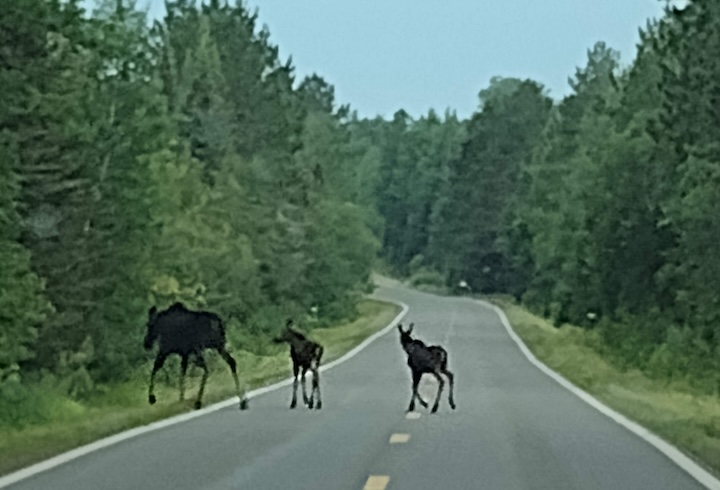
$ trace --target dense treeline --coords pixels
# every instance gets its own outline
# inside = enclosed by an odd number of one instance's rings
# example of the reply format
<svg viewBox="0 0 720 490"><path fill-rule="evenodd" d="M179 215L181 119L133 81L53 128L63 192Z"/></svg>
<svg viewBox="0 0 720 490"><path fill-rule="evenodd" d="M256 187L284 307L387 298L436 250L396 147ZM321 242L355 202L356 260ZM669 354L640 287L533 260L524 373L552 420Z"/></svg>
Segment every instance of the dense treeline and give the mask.
<svg viewBox="0 0 720 490"><path fill-rule="evenodd" d="M264 336L280 328L285 315L309 315L308 322L317 325L353 316L357 297L364 292L378 247L378 217L371 205L373 175L356 170L372 167L379 157L350 127L348 107L336 107L333 87L316 75L296 82L291 61L281 61L267 31L256 26L256 15L243 7L214 1L201 6L186 0L167 3L167 16L153 25L129 1L108 1L90 15L81 9L77 0L17 0L4 5L0 17L0 274L0 389L9 397L20 379L25 383L51 376L73 397L88 395L97 383L120 380L146 361L141 342L148 307L181 300L191 307L208 307L229 319L230 339L237 349L262 350Z"/></svg>
<svg viewBox="0 0 720 490"><path fill-rule="evenodd" d="M638 55L630 67L620 67L619 54L600 42L589 50L587 64L570 79L572 93L554 104L536 81L496 78L480 94L480 108L465 126L451 118L436 127L432 118L410 121L400 112L390 121L380 123L376 131L390 136L382 143L381 184L377 188L378 209L387 222L382 252L393 269L419 283L442 283L455 288L462 279L476 292L511 294L559 324L569 322L595 329L597 346L624 367L638 367L657 377L685 378L708 392L720 389L720 257L716 251L720 238L720 104L720 4L706 0L695 0L682 11L671 10L641 31Z"/></svg>
<svg viewBox="0 0 720 490"><path fill-rule="evenodd" d="M496 77L481 91L478 111L466 122L450 112L413 118L401 110L390 119L360 119L345 106L336 106L333 87L317 75L296 81L291 61L282 61L267 32L244 6L213 0L199 7L191 0L168 2L166 17L151 24L130 2L112 0L88 16L75 0L15 0L0 15L0 347L0 389L8 393L24 382L50 377L68 394L77 397L92 391L95 383L119 380L147 360L140 347L147 307L176 301L216 310L228 319L233 346L259 352L286 314L304 315L316 325L353 315L356 299L364 291L377 251L394 271L416 282L455 287L463 280L476 292L510 294L559 323L570 322L594 329L598 347L622 365L667 378L682 377L711 392L720 388L720 258L716 252L720 236L720 111L717 101L720 91L720 6L707 0L694 0L683 12L671 11L642 30L638 55L630 67L620 67L619 54L600 42L589 51L587 63L571 79L572 94L554 102L537 81Z"/></svg>

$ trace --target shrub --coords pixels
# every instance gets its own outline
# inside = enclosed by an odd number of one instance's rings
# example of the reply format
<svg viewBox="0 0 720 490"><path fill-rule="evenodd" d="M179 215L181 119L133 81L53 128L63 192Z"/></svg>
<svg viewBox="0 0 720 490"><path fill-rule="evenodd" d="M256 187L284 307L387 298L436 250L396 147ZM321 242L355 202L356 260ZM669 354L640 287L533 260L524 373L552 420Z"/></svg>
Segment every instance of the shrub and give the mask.
<svg viewBox="0 0 720 490"><path fill-rule="evenodd" d="M438 287L443 287L445 284L445 280L444 276L440 273L436 271L424 268L422 268L412 275L409 281L412 286L417 286L426 285Z"/></svg>

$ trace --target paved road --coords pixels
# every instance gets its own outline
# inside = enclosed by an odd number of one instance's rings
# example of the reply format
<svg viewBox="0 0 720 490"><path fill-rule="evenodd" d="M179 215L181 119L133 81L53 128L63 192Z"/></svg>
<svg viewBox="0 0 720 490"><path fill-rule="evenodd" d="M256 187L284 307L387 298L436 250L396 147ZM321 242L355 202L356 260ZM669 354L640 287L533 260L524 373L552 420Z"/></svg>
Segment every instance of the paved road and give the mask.
<svg viewBox="0 0 720 490"><path fill-rule="evenodd" d="M696 489L703 488L653 447L594 410L530 364L509 337L494 312L468 299L438 297L394 287L379 288L377 296L405 302L411 308L404 322L414 320L416 335L430 343L443 343L449 350L450 367L457 374L456 411L451 411L445 398L437 414L422 412L419 419L407 419L404 411L409 401L410 378L395 330L377 340L355 357L322 375L324 407L321 411L288 410L289 387L253 399L247 413L230 408L122 442L10 486L14 490L44 489L61 490L163 489L251 490L470 489L629 489ZM422 393L432 396L436 385L430 379L422 384ZM409 434L407 442L389 444L392 434Z"/></svg>

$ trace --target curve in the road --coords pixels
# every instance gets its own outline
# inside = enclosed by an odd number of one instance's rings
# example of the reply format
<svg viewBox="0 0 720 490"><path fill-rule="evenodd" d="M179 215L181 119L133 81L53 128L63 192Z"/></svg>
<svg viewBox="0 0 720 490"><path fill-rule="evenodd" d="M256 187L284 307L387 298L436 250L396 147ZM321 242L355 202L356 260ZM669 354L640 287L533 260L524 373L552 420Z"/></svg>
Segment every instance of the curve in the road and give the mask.
<svg viewBox="0 0 720 490"><path fill-rule="evenodd" d="M450 410L443 397L440 414L403 413L411 391L406 359L396 336L386 335L408 310L406 306L392 323L323 371L349 361L326 375L330 404L319 413L309 410L289 411L278 388L289 385L289 380L254 392L254 410L241 414L233 409L236 399L139 429L153 434L135 438L133 432L118 435L128 442L90 453L86 457L19 482L14 490L54 489L59 490L124 490L128 488L234 490L247 488L309 490L392 490L438 488L523 490L558 489L609 490L697 490L704 488L720 490L720 482L672 446L608 408L539 362L515 334L503 312L490 304L470 298L441 297L408 289L396 284L380 284L375 297L407 305L420 337L427 342L448 344L449 361L458 377L458 411ZM423 388L433 392L437 387L429 380ZM168 427L192 419L182 426Z"/></svg>

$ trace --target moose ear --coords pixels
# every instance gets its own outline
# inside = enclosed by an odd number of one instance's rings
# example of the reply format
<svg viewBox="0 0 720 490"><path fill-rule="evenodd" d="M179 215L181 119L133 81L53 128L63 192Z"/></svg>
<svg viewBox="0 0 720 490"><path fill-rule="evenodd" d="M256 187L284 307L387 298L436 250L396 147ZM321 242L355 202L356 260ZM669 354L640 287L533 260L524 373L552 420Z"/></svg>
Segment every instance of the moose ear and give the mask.
<svg viewBox="0 0 720 490"><path fill-rule="evenodd" d="M403 329L402 324L398 324L397 326L400 333L405 333Z"/></svg>
<svg viewBox="0 0 720 490"><path fill-rule="evenodd" d="M293 319L287 319L286 323L286 327L289 328L294 324Z"/></svg>
<svg viewBox="0 0 720 490"><path fill-rule="evenodd" d="M414 325L414 323L411 323L409 326L407 333L409 334L412 333Z"/></svg>

